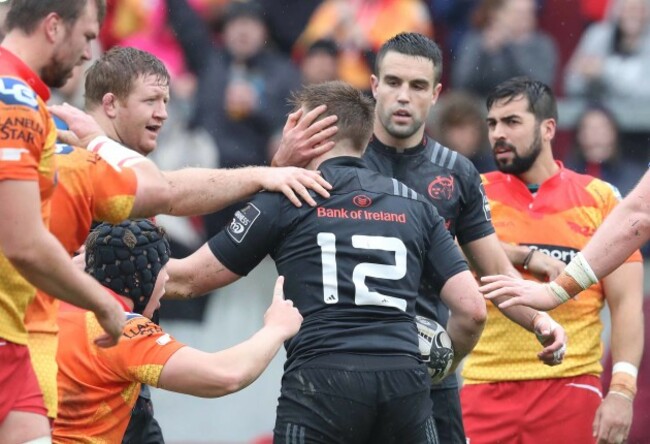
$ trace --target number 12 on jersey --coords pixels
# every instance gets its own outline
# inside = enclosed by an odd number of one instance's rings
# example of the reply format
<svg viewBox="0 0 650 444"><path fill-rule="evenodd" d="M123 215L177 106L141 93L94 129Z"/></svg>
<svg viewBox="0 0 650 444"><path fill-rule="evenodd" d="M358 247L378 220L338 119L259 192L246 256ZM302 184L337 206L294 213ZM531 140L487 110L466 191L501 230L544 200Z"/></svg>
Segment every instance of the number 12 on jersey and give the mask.
<svg viewBox="0 0 650 444"><path fill-rule="evenodd" d="M353 247L358 249L388 251L394 253L395 264L381 264L369 262L363 262L356 265L352 273L352 279L355 289L354 301L356 305L371 305L396 308L406 312L407 301L401 298L386 295L369 289L366 284L366 277L390 280L400 280L406 275L407 267L407 256L406 247L400 239L394 237L353 235L351 239ZM339 300L339 293L337 273L338 269L336 259L336 237L334 233L322 232L317 235L317 242L321 249L323 287L324 293L324 303L329 304L336 304Z"/></svg>

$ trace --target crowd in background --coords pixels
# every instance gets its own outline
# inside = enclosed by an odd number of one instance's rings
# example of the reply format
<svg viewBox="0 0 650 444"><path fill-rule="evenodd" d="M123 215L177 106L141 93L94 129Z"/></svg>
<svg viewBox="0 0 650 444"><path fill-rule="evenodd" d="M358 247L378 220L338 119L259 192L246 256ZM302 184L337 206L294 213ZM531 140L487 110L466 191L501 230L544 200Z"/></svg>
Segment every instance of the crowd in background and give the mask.
<svg viewBox="0 0 650 444"><path fill-rule="evenodd" d="M630 110L648 108L650 67L650 0L263 0L108 0L108 11L96 53L116 45L137 47L151 52L163 60L172 74L170 115L154 159L165 169L189 165L231 167L268 164L276 148L289 107L287 98L303 84L341 79L367 91L376 51L385 40L402 31L415 31L433 37L444 49L443 93L427 124L429 135L470 158L481 173L495 169L485 132L483 96L498 83L516 75L528 75L553 86L564 102L578 104L579 113L569 122L558 122L561 129L555 144L558 158L577 171L590 174L614 184L625 196L645 170L650 156L647 148L650 128L629 123ZM233 208L203 218L164 220L173 238L175 255L183 256L225 226L233 212ZM53 99L82 105L83 68ZM195 303L169 306L167 312L199 319L205 299Z"/></svg>

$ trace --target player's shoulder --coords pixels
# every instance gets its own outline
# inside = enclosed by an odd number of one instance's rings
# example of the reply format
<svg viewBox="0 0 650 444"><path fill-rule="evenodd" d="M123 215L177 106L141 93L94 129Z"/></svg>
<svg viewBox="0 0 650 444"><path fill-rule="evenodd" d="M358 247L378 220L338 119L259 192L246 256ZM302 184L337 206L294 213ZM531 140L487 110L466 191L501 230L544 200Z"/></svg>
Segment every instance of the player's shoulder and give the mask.
<svg viewBox="0 0 650 444"><path fill-rule="evenodd" d="M6 106L20 108L26 108L38 112L40 111L43 104L39 99L36 93L24 80L17 77L9 76L3 75L5 76L0 76L0 102Z"/></svg>
<svg viewBox="0 0 650 444"><path fill-rule="evenodd" d="M618 201L622 200L622 195L616 186L599 178L586 174L582 174L568 169L564 169L563 172L568 180L577 188L586 192L593 198L595 199L598 204L603 205L614 200Z"/></svg>
<svg viewBox="0 0 650 444"><path fill-rule="evenodd" d="M486 186L493 185L509 181L508 175L503 173L499 171L490 171L492 172L487 172L480 175L482 183Z"/></svg>
<svg viewBox="0 0 650 444"><path fill-rule="evenodd" d="M157 324L150 319L140 314L129 312L131 313L126 313L126 322L122 334L123 338L130 339L144 338L163 333L163 329Z"/></svg>
<svg viewBox="0 0 650 444"><path fill-rule="evenodd" d="M427 143L426 148L423 153L429 165L438 169L442 172L446 172L461 177L479 176L473 163L467 157L456 151L443 145L439 142L427 136Z"/></svg>

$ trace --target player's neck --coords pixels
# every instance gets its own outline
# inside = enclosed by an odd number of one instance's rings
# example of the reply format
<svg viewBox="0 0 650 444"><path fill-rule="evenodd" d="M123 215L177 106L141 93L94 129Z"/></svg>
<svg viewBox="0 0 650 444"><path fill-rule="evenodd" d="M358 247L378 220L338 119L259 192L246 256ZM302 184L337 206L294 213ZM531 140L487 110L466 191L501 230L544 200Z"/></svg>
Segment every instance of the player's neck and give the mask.
<svg viewBox="0 0 650 444"><path fill-rule="evenodd" d="M333 158L345 156L356 157L361 157L361 153L356 149L352 145L349 141L345 140L341 140L343 141L338 141L333 149L311 160L309 164L306 167L307 169L312 170L317 170L322 163L327 160Z"/></svg>
<svg viewBox="0 0 650 444"><path fill-rule="evenodd" d="M2 42L1 46L22 60L29 68L40 76L43 65L43 61L50 59L43 48L46 48L46 45L41 45L32 38L16 30L7 34Z"/></svg>
<svg viewBox="0 0 650 444"><path fill-rule="evenodd" d="M541 151L541 153L531 168L527 171L517 176L525 183L528 184L541 184L558 173L559 167L552 155L551 149Z"/></svg>
<svg viewBox="0 0 650 444"><path fill-rule="evenodd" d="M380 142L385 145L396 149L397 151L401 151L412 148L419 147L424 137L424 125L412 135L406 138L398 138L393 136L388 133L381 123L375 122L374 131L374 137Z"/></svg>

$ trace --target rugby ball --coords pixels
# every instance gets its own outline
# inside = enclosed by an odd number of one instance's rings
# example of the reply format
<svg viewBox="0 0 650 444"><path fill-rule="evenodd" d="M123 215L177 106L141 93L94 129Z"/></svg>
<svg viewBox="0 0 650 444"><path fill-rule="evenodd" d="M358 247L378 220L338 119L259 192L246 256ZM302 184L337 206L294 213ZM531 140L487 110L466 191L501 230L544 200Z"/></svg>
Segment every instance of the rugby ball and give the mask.
<svg viewBox="0 0 650 444"><path fill-rule="evenodd" d="M432 383L438 383L447 376L451 367L454 356L454 352L451 340L446 331L440 324L433 320L422 316L416 316L416 321L418 332L418 339L419 347L422 358L427 365L429 373L431 377Z"/></svg>

